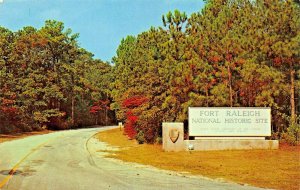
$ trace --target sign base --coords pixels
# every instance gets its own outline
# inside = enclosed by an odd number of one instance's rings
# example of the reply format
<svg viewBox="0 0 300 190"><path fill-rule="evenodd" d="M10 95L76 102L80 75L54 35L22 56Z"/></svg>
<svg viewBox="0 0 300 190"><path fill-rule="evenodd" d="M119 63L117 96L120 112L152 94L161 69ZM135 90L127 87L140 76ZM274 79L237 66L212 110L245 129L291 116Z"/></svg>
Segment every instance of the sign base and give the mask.
<svg viewBox="0 0 300 190"><path fill-rule="evenodd" d="M193 147L193 150L200 151L224 150L241 150L262 149L278 149L279 145L279 144L278 140L266 140L260 139L262 140L256 139L228 139L220 140L222 139L217 139L211 140L200 139L196 140L185 140L186 150L190 150L190 147Z"/></svg>

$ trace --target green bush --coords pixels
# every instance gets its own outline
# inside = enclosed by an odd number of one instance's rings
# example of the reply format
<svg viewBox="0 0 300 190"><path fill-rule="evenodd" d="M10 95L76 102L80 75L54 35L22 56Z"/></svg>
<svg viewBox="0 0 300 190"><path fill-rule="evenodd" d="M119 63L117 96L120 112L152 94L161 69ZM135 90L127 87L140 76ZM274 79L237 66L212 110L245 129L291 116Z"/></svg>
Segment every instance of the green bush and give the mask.
<svg viewBox="0 0 300 190"><path fill-rule="evenodd" d="M295 145L299 144L300 140L300 124L294 123L295 124L291 124L287 129L287 131L283 134L282 139L286 142L291 145Z"/></svg>
<svg viewBox="0 0 300 190"><path fill-rule="evenodd" d="M157 137L155 141L157 145L158 144L162 144L162 137Z"/></svg>
<svg viewBox="0 0 300 190"><path fill-rule="evenodd" d="M277 131L278 132L272 132L271 136L266 138L269 140L280 140L281 138L282 133L281 135L281 133Z"/></svg>
<svg viewBox="0 0 300 190"><path fill-rule="evenodd" d="M144 144L145 140L143 131L139 131L135 138L136 138L137 142L140 144Z"/></svg>

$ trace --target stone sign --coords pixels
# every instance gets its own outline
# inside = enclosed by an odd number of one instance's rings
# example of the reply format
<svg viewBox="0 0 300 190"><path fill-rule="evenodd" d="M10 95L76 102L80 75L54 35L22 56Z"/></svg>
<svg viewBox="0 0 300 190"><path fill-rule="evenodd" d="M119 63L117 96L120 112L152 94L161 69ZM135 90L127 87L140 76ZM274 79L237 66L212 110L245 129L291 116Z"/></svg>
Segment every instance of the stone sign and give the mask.
<svg viewBox="0 0 300 190"><path fill-rule="evenodd" d="M236 108L238 107L233 108L203 107L190 107L189 110L188 120L189 122L189 136L216 137L226 137L224 136L233 137L247 137L260 137L271 136L271 108Z"/></svg>
<svg viewBox="0 0 300 190"><path fill-rule="evenodd" d="M163 123L162 124L163 146L163 150L168 151L183 151L185 150L184 135L183 127L183 123L165 122Z"/></svg>

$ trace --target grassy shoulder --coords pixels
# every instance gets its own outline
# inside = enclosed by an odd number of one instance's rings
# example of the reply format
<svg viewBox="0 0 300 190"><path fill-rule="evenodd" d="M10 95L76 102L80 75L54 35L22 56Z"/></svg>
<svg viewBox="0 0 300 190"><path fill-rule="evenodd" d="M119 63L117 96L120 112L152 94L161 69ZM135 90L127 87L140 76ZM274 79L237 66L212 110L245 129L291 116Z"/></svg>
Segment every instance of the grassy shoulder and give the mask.
<svg viewBox="0 0 300 190"><path fill-rule="evenodd" d="M53 132L49 130L43 130L43 131L27 132L23 133L11 134L8 135L0 134L0 143L14 140L25 138L29 136L38 135L47 134Z"/></svg>
<svg viewBox="0 0 300 190"><path fill-rule="evenodd" d="M120 147L120 151L113 152L109 157L120 159L124 161L137 163L154 166L159 168L181 172L188 172L192 174L205 176L213 178L222 178L239 183L244 183L260 187L280 189L299 189L300 185L300 146L294 147L284 145L280 146L280 150L254 150L232 151L186 152L163 152L161 145L146 145L148 144L139 145L133 140L128 140L119 129L114 129L99 133L96 138L113 146Z"/></svg>

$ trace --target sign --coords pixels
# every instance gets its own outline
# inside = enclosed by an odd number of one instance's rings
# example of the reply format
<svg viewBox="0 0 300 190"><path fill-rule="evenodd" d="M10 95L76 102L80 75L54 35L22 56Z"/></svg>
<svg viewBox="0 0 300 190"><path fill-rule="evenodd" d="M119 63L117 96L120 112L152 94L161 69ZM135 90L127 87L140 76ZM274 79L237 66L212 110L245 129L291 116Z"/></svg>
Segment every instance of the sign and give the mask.
<svg viewBox="0 0 300 190"><path fill-rule="evenodd" d="M260 108L254 107L240 108L210 107L190 107L188 119L189 123L189 136L205 136L209 137L230 136L236 137L239 136L244 137L242 136L256 137L271 136L271 108Z"/></svg>
<svg viewBox="0 0 300 190"><path fill-rule="evenodd" d="M170 140L174 143L176 143L177 139L178 141L179 135L179 130L177 129L170 129L169 134Z"/></svg>

